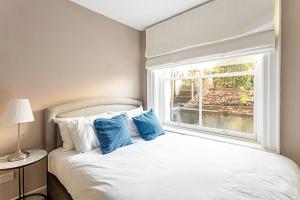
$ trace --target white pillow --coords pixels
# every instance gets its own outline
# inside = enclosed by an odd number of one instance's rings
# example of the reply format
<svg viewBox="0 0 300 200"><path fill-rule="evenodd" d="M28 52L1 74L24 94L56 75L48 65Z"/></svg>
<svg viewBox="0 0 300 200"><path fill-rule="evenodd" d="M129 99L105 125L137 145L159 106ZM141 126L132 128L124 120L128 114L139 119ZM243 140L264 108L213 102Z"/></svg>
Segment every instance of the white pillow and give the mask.
<svg viewBox="0 0 300 200"><path fill-rule="evenodd" d="M134 123L132 118L140 115L143 113L143 107L141 106L137 108L132 110L126 111L124 114L126 121L132 137L137 136L139 136L139 133L135 124Z"/></svg>
<svg viewBox="0 0 300 200"><path fill-rule="evenodd" d="M94 129L93 120L85 119L86 118L82 118L74 121L68 124L68 129L69 127L71 137L74 143L75 148L77 152L81 153L89 151L96 148L100 146L99 142Z"/></svg>
<svg viewBox="0 0 300 200"><path fill-rule="evenodd" d="M63 143L63 146L62 151L67 151L74 150L75 148L75 147L69 128L68 129L69 124L80 119L84 119L84 117L77 117L73 118L57 118L53 121L58 124L58 125ZM100 118L104 116L107 116L107 113L104 113L100 114L87 117L85 118L92 121L97 118Z"/></svg>
<svg viewBox="0 0 300 200"><path fill-rule="evenodd" d="M68 124L74 120L78 119L76 118L58 118L54 120L57 124L59 128L61 137L62 138L63 146L62 151L69 151L75 149L75 147L72 139L70 133L68 126Z"/></svg>

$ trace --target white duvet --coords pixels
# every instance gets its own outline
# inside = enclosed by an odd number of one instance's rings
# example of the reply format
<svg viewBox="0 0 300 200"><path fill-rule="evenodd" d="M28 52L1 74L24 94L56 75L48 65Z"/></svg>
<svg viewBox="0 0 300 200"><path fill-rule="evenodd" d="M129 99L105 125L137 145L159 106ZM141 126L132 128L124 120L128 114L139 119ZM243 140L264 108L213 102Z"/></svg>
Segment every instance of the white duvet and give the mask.
<svg viewBox="0 0 300 200"><path fill-rule="evenodd" d="M109 154L101 155L98 149L77 155L74 151L63 152L59 148L49 154L49 171L57 177L75 200L300 200L300 172L296 164L287 158L282 156L255 149L188 136L169 133L149 142L140 139L134 144L119 149Z"/></svg>

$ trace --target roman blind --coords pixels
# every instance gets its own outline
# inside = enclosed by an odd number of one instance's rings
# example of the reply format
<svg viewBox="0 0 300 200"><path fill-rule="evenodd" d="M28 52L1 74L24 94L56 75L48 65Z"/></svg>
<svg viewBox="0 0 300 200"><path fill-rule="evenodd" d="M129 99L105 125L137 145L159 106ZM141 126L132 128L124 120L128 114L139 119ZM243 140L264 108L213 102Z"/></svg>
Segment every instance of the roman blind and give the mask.
<svg viewBox="0 0 300 200"><path fill-rule="evenodd" d="M202 57L222 54L239 51L247 51L257 49L271 49L275 47L274 9L274 0L214 0L167 20L146 29L146 49L145 53L146 61L146 67L167 66L171 63Z"/></svg>

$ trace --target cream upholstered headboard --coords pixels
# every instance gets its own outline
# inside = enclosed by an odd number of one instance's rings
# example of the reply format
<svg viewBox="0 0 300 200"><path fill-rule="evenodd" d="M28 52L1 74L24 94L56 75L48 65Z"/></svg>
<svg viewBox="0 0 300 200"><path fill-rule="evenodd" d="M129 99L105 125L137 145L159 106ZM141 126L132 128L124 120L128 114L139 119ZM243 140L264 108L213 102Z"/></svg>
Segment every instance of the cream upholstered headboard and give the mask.
<svg viewBox="0 0 300 200"><path fill-rule="evenodd" d="M64 118L84 116L89 116L111 111L124 111L136 108L142 105L141 101L133 99L119 98L96 98L92 99L89 99L71 102L51 107L46 109L45 115L45 139L46 147L47 151L52 151L52 150L62 146L62 143L58 128L54 122L54 118Z"/></svg>

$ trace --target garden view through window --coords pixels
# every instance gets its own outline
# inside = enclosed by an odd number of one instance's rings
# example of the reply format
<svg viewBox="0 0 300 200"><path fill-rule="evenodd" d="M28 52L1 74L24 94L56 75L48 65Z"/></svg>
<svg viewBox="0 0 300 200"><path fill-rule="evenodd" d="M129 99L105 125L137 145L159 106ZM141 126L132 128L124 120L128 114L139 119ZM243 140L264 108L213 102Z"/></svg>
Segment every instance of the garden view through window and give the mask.
<svg viewBox="0 0 300 200"><path fill-rule="evenodd" d="M167 116L165 120L170 123L196 127L206 128L212 130L217 130L225 132L235 132L240 134L249 135L254 134L254 106L255 100L254 96L255 90L255 70L258 58L257 56L243 57L218 61L192 64L183 66L175 67L170 70L170 78L165 79L164 86L165 93L167 91L168 95L165 95L167 102L165 111Z"/></svg>

